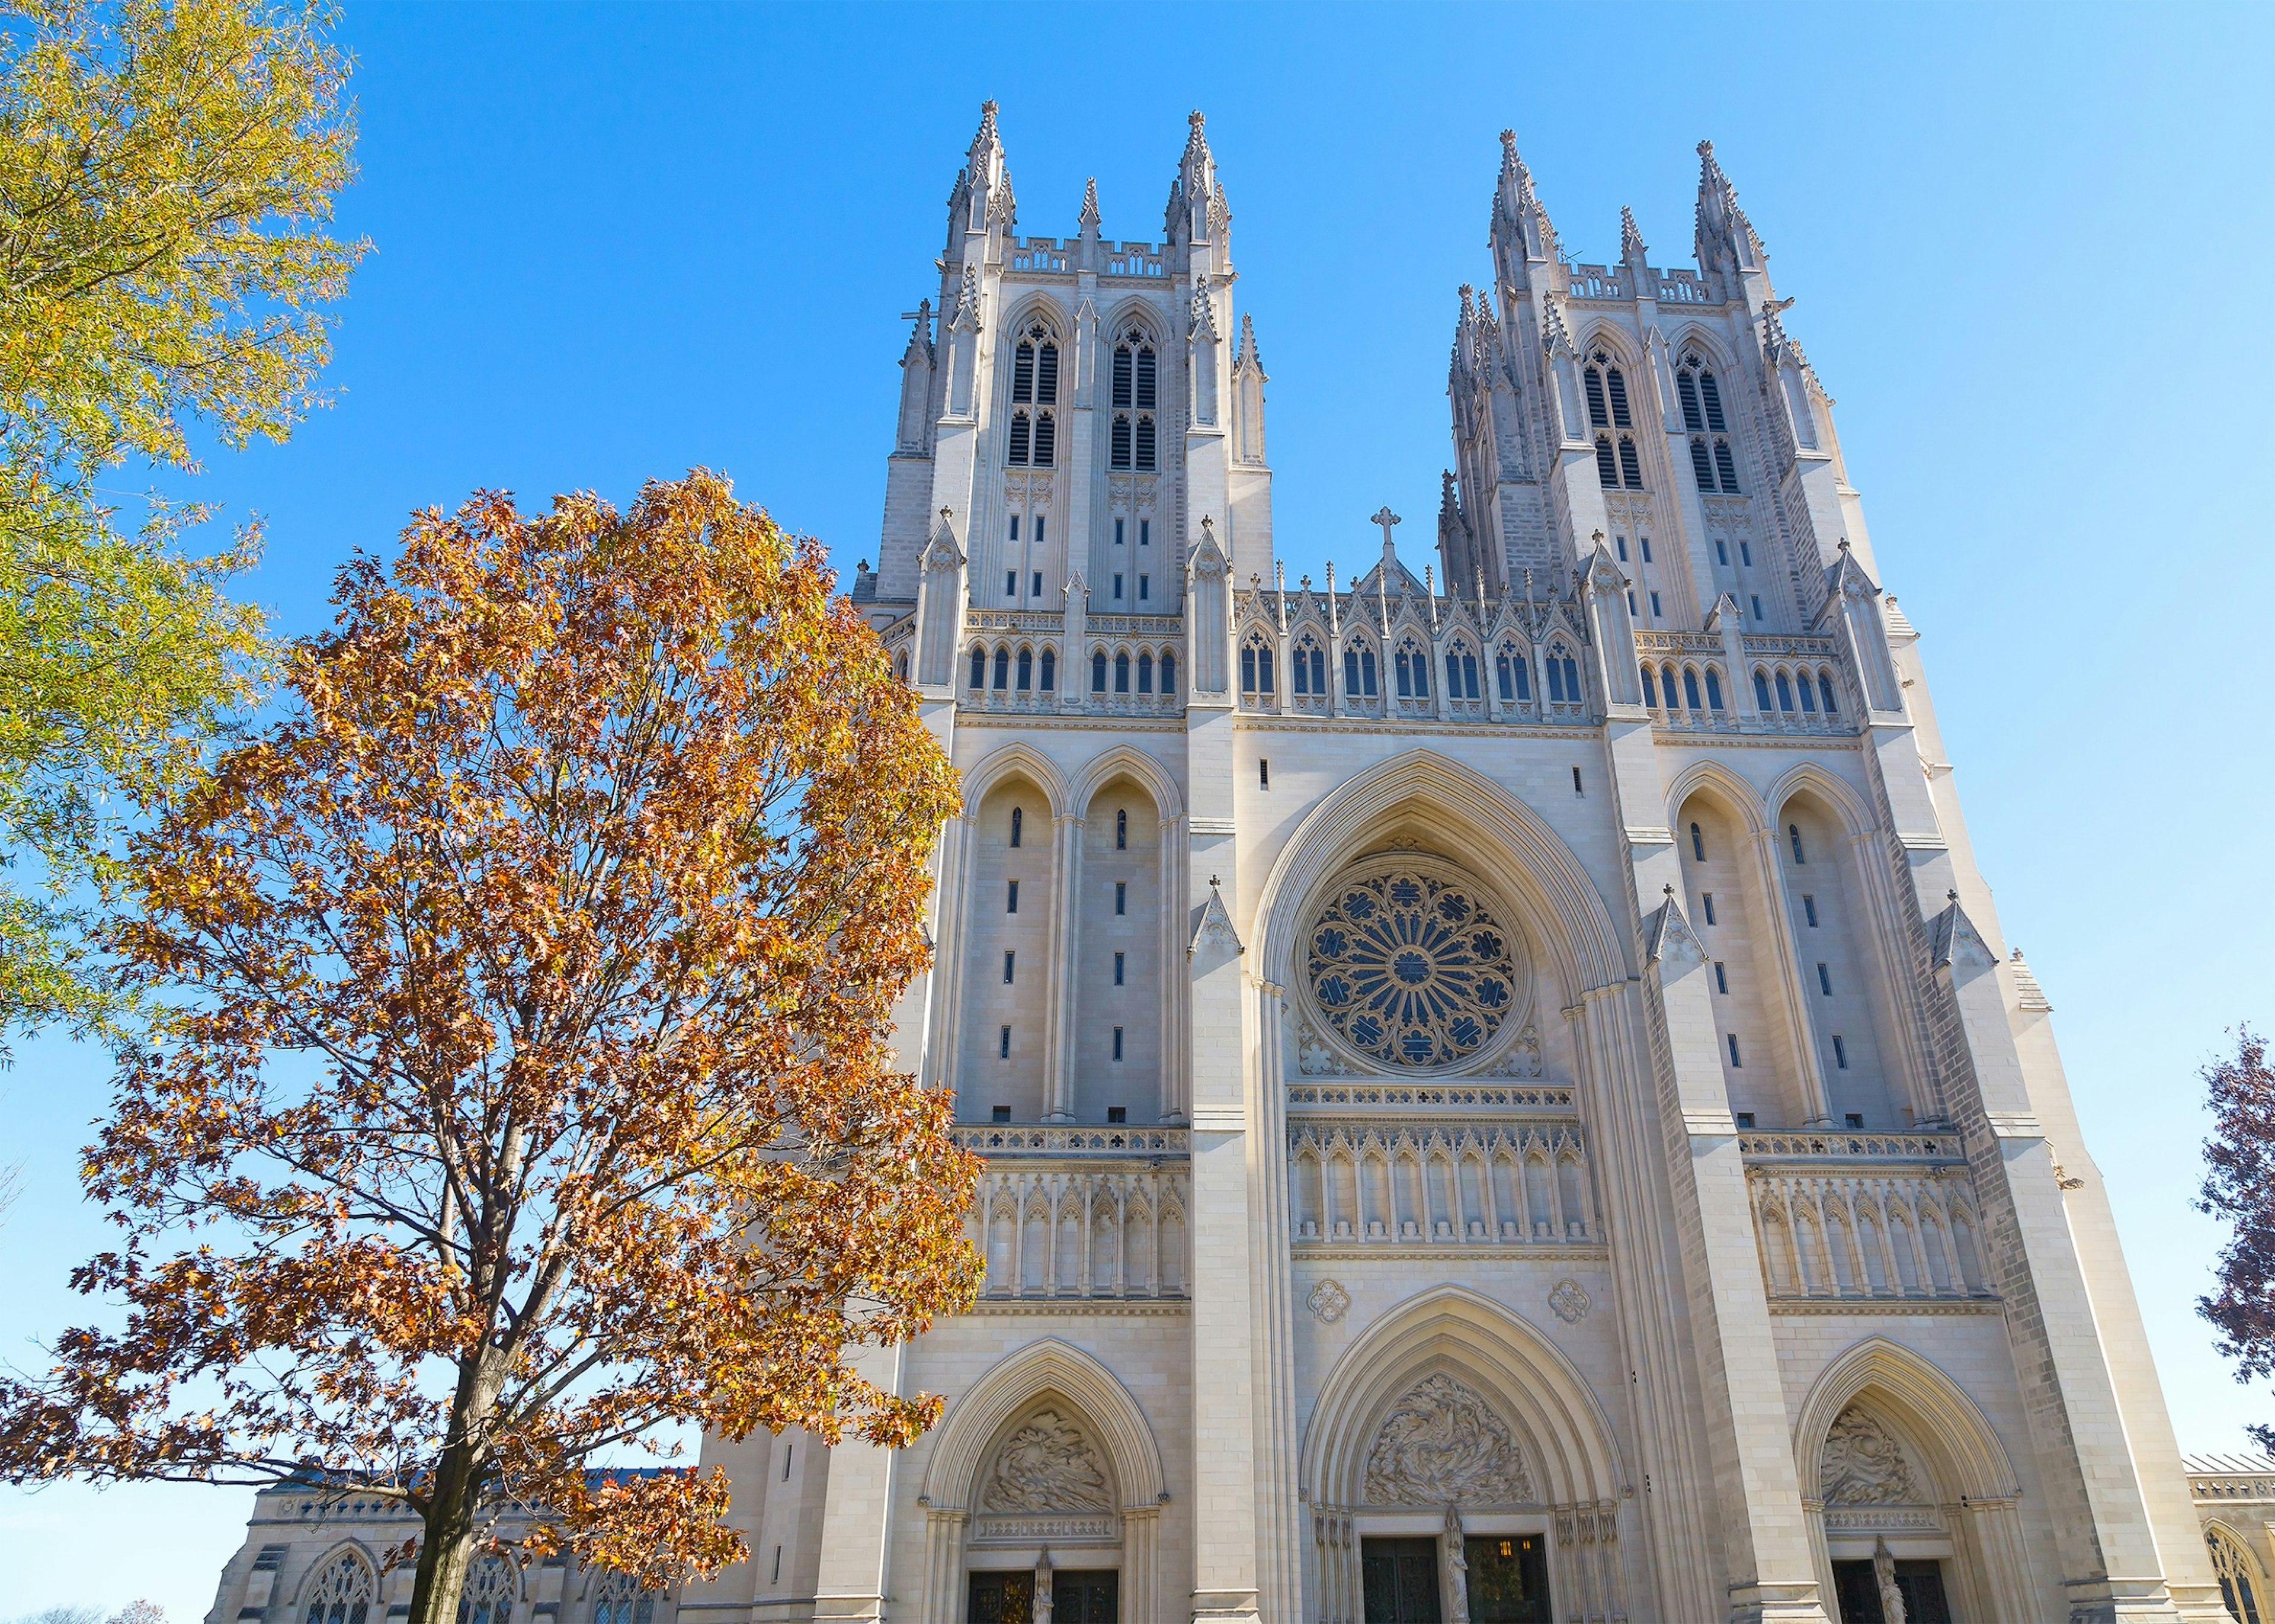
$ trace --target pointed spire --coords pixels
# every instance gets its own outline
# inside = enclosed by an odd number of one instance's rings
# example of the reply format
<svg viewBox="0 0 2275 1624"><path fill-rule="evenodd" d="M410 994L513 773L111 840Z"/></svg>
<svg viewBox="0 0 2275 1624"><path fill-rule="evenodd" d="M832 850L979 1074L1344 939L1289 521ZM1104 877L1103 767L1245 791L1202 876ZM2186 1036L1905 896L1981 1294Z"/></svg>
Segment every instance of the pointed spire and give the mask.
<svg viewBox="0 0 2275 1624"><path fill-rule="evenodd" d="M1236 374L1250 372L1263 374L1251 316L1243 311L1241 318L1239 339L1234 362L1234 369Z"/></svg>
<svg viewBox="0 0 2275 1624"><path fill-rule="evenodd" d="M951 240L958 232L985 230L1000 216L1008 229L1015 218L1004 151L997 129L997 103L992 98L982 103L980 122L951 195Z"/></svg>
<svg viewBox="0 0 2275 1624"><path fill-rule="evenodd" d="M918 361L928 366L933 362L933 351L931 333L931 306L928 298L920 299L918 309L914 314L911 335L902 361L903 368Z"/></svg>
<svg viewBox="0 0 2275 1624"><path fill-rule="evenodd" d="M1197 110L1189 114L1189 134L1165 213L1165 235L1170 245L1185 244L1205 239L1213 244L1212 267L1220 271L1229 269L1225 240L1230 217L1205 132L1205 116Z"/></svg>
<svg viewBox="0 0 2275 1624"><path fill-rule="evenodd" d="M1500 132L1502 155L1489 236L1493 247L1507 257L1501 261L1504 280L1517 280L1515 273L1525 261L1548 261L1561 257L1561 248L1553 228L1534 187L1531 173L1519 155L1514 130Z"/></svg>
<svg viewBox="0 0 2275 1624"><path fill-rule="evenodd" d="M1092 177L1087 179L1085 195L1078 223L1081 235L1087 238L1097 237L1101 220L1099 206L1096 178Z"/></svg>
<svg viewBox="0 0 2275 1624"><path fill-rule="evenodd" d="M1717 161L1711 140L1700 140L1697 148L1702 162L1696 215L1696 248L1700 267L1732 274L1763 271L1766 255L1764 246L1737 200L1736 191Z"/></svg>
<svg viewBox="0 0 2275 1624"><path fill-rule="evenodd" d="M1640 265L1645 261L1648 250L1641 237L1631 208L1621 206L1621 249L1623 261Z"/></svg>

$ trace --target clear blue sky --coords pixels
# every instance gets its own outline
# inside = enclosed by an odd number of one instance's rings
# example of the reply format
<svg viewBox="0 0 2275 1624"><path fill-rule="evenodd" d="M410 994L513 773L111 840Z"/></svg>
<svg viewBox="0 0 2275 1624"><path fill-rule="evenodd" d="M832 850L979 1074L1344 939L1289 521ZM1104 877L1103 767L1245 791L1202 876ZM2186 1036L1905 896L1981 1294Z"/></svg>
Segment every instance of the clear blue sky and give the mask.
<svg viewBox="0 0 2275 1624"><path fill-rule="evenodd" d="M1632 205L1655 263L1689 263L1697 139L1710 135L1769 248L1788 321L1829 388L1886 579L1919 629L1981 863L2050 997L2091 1144L2108 1177L2185 1448L2234 1447L2275 1398L2235 1386L2192 1311L2218 1237L2189 1208L2203 1125L2195 1071L2240 1018L2275 1027L2269 705L2271 291L2275 291L2275 8L1972 6L903 10L391 8L349 4L363 169L343 216L376 243L346 305L330 381L340 399L290 444L216 461L201 492L268 517L271 548L253 588L287 633L318 624L331 573L351 548L385 546L410 510L487 486L630 496L641 479L708 464L850 563L874 553L907 309L933 291L947 193L984 97L996 96L1026 233L1071 235L1085 176L1096 174L1108 235L1154 238L1191 107L1204 108L1235 215L1233 250L1267 370L1278 533L1291 574L1370 555L1368 513L1387 499L1425 540L1449 441L1443 381L1457 284L1480 278L1498 130L1513 125L1565 243L1590 260L1616 255L1620 205ZM0 1493L0 1607L158 1599L178 1622L201 1616L250 1496L195 1487ZM102 1233L76 1199L72 1153L105 1098L99 1059L42 1043L0 1080L1 1159L28 1161L26 1193L0 1232L0 1356L21 1366L79 1305L61 1283Z"/></svg>

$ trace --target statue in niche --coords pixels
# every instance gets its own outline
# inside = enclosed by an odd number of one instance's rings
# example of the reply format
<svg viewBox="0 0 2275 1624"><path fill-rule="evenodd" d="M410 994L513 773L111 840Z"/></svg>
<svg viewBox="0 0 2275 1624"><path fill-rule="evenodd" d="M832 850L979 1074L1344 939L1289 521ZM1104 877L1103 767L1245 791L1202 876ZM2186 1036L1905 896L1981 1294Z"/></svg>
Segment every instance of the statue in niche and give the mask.
<svg viewBox="0 0 2275 1624"><path fill-rule="evenodd" d="M1527 1504L1534 1499L1530 1475L1512 1431L1479 1394L1451 1374L1440 1371L1422 1379L1391 1409L1369 1453L1364 1490L1366 1502L1378 1505Z"/></svg>
<svg viewBox="0 0 2275 1624"><path fill-rule="evenodd" d="M1109 1509L1110 1499L1105 1471L1083 1432L1052 1409L1037 1411L1007 1438L980 1492L980 1510L993 1514L1036 1514Z"/></svg>
<svg viewBox="0 0 2275 1624"><path fill-rule="evenodd" d="M1824 1501L1829 1505L1894 1505L1917 1502L1923 1498L1900 1443L1871 1412L1851 1406L1838 1416L1827 1434L1821 1458L1821 1481Z"/></svg>

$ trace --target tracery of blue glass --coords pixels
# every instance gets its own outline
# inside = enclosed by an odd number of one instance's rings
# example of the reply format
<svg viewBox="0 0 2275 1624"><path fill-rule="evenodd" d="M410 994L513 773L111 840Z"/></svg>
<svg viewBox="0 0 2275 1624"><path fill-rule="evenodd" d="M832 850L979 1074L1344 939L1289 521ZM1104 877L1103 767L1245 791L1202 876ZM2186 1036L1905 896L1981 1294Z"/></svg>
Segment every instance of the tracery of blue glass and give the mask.
<svg viewBox="0 0 2275 1624"><path fill-rule="evenodd" d="M1314 925L1307 948L1307 974L1313 1001L1338 1037L1372 1061L1400 1069L1436 1069L1459 1063L1489 1045L1511 1011L1517 995L1517 969L1508 931L1477 895L1455 880L1402 867L1344 882Z"/></svg>

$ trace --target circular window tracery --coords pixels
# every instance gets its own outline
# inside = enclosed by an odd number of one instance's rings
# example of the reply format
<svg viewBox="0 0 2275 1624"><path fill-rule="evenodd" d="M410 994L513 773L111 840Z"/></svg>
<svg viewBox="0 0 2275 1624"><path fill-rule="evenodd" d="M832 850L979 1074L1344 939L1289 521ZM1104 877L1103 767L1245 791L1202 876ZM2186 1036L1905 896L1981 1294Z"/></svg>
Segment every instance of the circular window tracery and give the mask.
<svg viewBox="0 0 2275 1624"><path fill-rule="evenodd" d="M1360 870L1337 884L1313 924L1306 947L1306 982L1311 1002L1333 1037L1371 1065L1406 1071L1447 1069L1474 1060L1493 1046L1524 1002L1518 944L1495 904L1473 883L1439 865L1402 857Z"/></svg>

